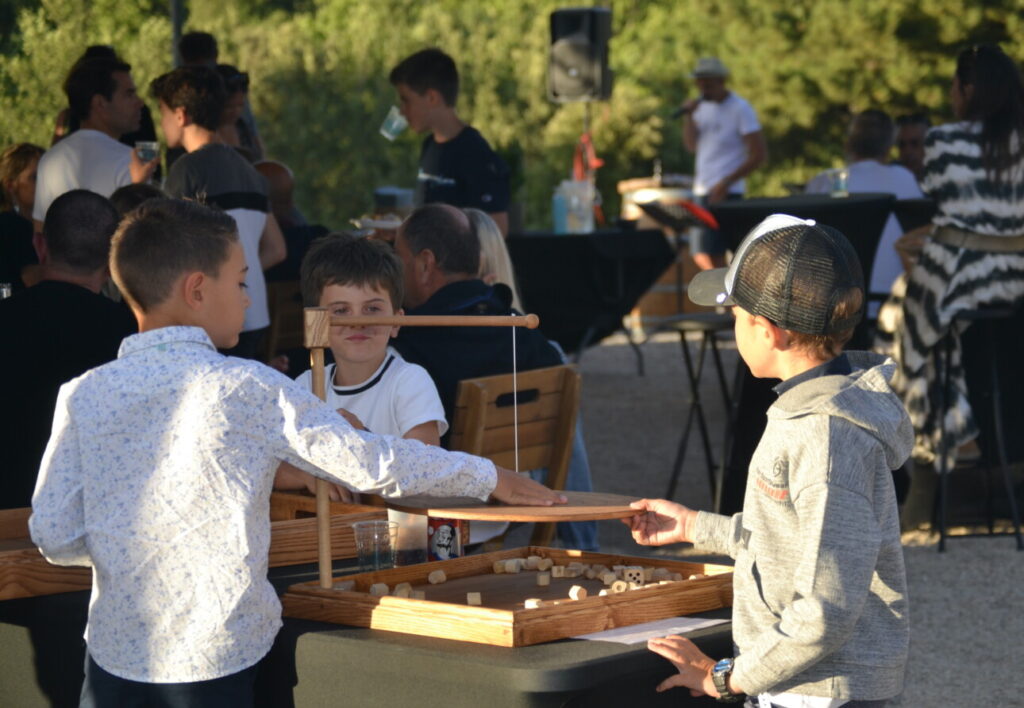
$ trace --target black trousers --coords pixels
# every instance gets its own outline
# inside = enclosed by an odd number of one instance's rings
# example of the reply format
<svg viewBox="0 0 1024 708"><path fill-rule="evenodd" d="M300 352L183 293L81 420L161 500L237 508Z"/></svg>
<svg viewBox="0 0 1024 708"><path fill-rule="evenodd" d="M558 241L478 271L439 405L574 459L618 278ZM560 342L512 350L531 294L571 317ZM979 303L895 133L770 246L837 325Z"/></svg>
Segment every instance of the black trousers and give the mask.
<svg viewBox="0 0 1024 708"><path fill-rule="evenodd" d="M133 681L114 676L100 667L87 652L85 667L85 676L79 708L251 708L254 704L254 686L258 663L237 673L211 680L187 683L149 683Z"/></svg>

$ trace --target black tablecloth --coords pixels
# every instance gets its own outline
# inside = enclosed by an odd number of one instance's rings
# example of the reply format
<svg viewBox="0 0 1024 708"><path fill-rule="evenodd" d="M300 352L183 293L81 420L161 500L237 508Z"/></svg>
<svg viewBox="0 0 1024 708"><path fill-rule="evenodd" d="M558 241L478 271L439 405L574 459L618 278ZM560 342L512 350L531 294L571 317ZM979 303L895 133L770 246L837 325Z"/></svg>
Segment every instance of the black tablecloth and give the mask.
<svg viewBox="0 0 1024 708"><path fill-rule="evenodd" d="M639 299L674 261L675 253L663 233L657 230L609 230L586 234L523 233L510 235L507 242L526 310L540 316L540 329L548 338L556 341L568 352L578 351L621 328L622 318L629 313Z"/></svg>
<svg viewBox="0 0 1024 708"><path fill-rule="evenodd" d="M642 645L629 646L606 642L567 640L514 649L299 620L287 619L269 655L261 663L257 680L257 706L271 708L326 706L457 708L529 706L619 707L625 705L663 706L716 705L710 698L692 699L684 688L657 695L653 688L676 669ZM24 708L78 706L85 652L83 634L89 592L81 592L0 602L0 705ZM731 625L727 623L688 634L708 654L717 659L732 653ZM315 579L312 566L272 569L270 578L280 593L293 583ZM726 609L700 615L728 619L731 612Z"/></svg>

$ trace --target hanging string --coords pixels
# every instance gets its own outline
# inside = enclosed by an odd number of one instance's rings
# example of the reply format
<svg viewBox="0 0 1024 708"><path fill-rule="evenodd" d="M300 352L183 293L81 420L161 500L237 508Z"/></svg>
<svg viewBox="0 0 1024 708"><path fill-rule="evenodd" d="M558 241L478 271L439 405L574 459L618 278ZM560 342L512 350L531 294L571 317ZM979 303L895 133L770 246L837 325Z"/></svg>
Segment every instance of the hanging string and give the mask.
<svg viewBox="0 0 1024 708"><path fill-rule="evenodd" d="M511 326L512 338L512 362L513 368L512 372L513 382L513 399L514 403L513 407L514 425L514 448L515 472L519 474L519 453L518 420L518 397L517 374L516 343L516 326Z"/></svg>

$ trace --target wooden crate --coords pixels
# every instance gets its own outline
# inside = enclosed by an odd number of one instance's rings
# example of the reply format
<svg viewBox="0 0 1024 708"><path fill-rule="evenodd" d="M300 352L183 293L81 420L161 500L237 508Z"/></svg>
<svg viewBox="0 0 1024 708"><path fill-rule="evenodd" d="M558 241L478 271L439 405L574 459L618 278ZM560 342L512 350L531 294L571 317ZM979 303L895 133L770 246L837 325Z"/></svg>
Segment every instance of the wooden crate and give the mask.
<svg viewBox="0 0 1024 708"><path fill-rule="evenodd" d="M282 597L285 616L509 647L525 646L588 633L730 606L732 601L732 567L537 547L528 547L354 575L344 578L355 582L353 591L320 588L316 581L292 586ZM596 594L603 585L598 579L552 577L550 587L536 586L536 571L525 570L518 574L493 574L493 561L531 555L551 558L559 566L574 561L591 564L663 567L686 578L694 574L706 574L704 578L648 587L602 597ZM373 583L387 583L392 589L399 582L410 582L414 589L426 591L426 600L369 596L368 589ZM565 599L559 604L524 610L523 602L525 598ZM588 587L589 598L577 601L568 600L568 590L573 584ZM431 586L426 579L431 571L444 569L448 582ZM483 606L466 605L466 592L481 592Z"/></svg>
<svg viewBox="0 0 1024 708"><path fill-rule="evenodd" d="M47 562L29 538L28 521L31 508L0 510L0 601L4 600L86 590L91 589L92 575L90 568L53 565ZM275 567L313 563L317 562L317 538L315 517L272 522L269 565ZM332 559L354 558L357 554L351 524L357 521L386 519L386 509L364 509L358 512L331 516Z"/></svg>

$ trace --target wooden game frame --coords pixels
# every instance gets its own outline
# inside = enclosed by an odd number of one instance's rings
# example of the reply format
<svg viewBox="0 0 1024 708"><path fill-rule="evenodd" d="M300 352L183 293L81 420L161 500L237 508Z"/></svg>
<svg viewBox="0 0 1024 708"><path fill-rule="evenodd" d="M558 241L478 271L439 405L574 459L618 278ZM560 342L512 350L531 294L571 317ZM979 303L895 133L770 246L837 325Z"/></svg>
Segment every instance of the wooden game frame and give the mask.
<svg viewBox="0 0 1024 708"><path fill-rule="evenodd" d="M732 567L655 558L644 558L532 546L347 576L355 584L351 590L320 588L315 581L292 586L282 597L285 616L506 647L520 647L614 628L728 607L732 602ZM602 596L593 593L585 599L571 601L564 593L559 604L550 603L526 610L521 600L543 593L536 585L537 571L524 570L515 574L494 574L493 562L533 555L550 558L557 564L579 563L663 568L687 578L698 573L707 577L662 584L655 583L621 593ZM414 589L427 591L428 599L370 595L369 589L372 584L385 583L392 589L400 582L412 583ZM482 589L483 606L469 606L464 599L465 590ZM447 578L445 585L431 586L428 581L429 573L443 569ZM429 600L431 593L451 584L450 601ZM565 579L560 585L588 582L593 585L599 580ZM500 607L488 606L488 598L501 594ZM556 587L552 592L557 595L566 588Z"/></svg>

